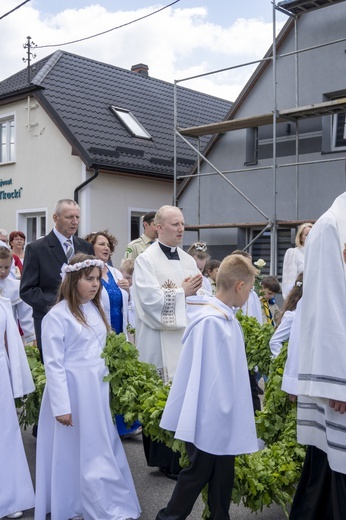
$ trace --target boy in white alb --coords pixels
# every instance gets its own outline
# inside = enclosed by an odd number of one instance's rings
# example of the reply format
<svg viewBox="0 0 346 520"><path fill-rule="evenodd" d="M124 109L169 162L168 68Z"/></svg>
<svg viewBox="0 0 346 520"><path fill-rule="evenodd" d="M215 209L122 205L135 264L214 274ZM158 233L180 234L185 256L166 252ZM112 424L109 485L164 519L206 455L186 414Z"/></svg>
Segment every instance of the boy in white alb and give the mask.
<svg viewBox="0 0 346 520"><path fill-rule="evenodd" d="M234 476L234 461L236 455L257 451L258 447L243 336L232 307L242 307L245 302L254 283L255 270L249 261L238 255L230 255L222 261L217 278L217 291L215 297L195 299L191 303L194 307L194 319L187 328L183 338L183 348L170 392L160 425L163 428L175 432L175 438L185 441L190 465L179 473L178 481L168 505L158 513L156 520L184 520L188 517L199 494L205 485L209 483L208 492L208 504L212 518L219 520L228 520ZM196 312L196 302L199 301L200 312Z"/></svg>

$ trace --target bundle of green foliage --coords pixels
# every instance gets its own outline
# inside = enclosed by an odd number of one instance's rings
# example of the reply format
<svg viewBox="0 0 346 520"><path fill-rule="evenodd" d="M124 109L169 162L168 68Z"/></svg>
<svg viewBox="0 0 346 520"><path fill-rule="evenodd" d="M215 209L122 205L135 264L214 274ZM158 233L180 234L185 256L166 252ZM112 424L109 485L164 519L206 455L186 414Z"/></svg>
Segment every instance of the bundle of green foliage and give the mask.
<svg viewBox="0 0 346 520"><path fill-rule="evenodd" d="M242 502L253 511L258 511L274 502L281 505L288 518L288 509L295 491L296 485L299 479L305 454L305 448L297 443L296 436L296 404L291 402L287 394L281 390L282 377L287 355L287 343L276 359L272 361L266 386L264 398L264 406L262 411L256 413L256 421L257 435L265 444L264 449L253 454L240 456L236 458L235 482L232 499L235 503Z"/></svg>
<svg viewBox="0 0 346 520"><path fill-rule="evenodd" d="M31 426L38 423L38 419L41 401L46 381L44 367L41 361L38 348L32 346L28 346L25 348L28 361L35 386L35 391L27 396L16 399L16 406L19 412L19 425L25 429Z"/></svg>
<svg viewBox="0 0 346 520"><path fill-rule="evenodd" d="M236 458L235 482L233 496L233 501L237 503L241 501L254 512L258 511L274 502L280 504L286 512L294 493L294 489L299 477L304 456L304 449L296 443L296 408L281 389L282 375L287 353L285 347L275 361L271 362L269 340L274 328L270 325L260 326L257 320L239 314L239 320L243 328L249 365L251 371L257 365L261 372L270 374L266 386L264 407L262 411L257 413L256 421L258 435L265 443L265 448L258 452ZM153 366L139 361L137 349L127 341L124 334L110 333L102 355L109 370L109 374L106 378L110 385L110 405L112 414L123 414L128 426L137 418L143 423L144 433L182 453L181 463L184 467L188 462L183 441L175 440L173 433L160 429L159 424L169 391L169 385L164 385ZM37 423L40 403L45 382L44 369L39 359L38 350L28 346L27 351L30 366L37 390L25 398L16 401L20 412L20 424L25 428L32 424ZM203 517L208 518L207 508Z"/></svg>

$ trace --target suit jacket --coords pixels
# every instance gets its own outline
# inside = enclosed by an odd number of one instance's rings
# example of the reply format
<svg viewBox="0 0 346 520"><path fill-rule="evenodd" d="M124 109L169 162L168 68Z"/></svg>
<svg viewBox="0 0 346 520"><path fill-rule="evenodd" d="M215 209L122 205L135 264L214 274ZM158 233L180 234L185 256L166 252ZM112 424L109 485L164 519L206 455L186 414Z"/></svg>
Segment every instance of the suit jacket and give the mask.
<svg viewBox="0 0 346 520"><path fill-rule="evenodd" d="M33 318L43 318L44 316L55 303L58 288L61 282L61 277L60 273L62 265L67 262L66 254L53 230L48 235L31 243L26 246L20 289L20 295L22 299L33 308ZM74 236L73 241L75 253L80 252L92 255L94 254L93 246L84 240Z"/></svg>

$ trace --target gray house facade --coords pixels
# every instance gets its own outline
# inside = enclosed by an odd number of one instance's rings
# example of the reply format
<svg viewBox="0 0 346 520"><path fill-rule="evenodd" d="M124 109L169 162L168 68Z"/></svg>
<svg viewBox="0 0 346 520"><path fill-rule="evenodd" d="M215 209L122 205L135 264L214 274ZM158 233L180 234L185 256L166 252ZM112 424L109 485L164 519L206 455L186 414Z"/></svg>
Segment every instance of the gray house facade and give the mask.
<svg viewBox="0 0 346 520"><path fill-rule="evenodd" d="M206 157L210 164L201 159L200 174L185 180L177 196L179 205L183 210L190 230L186 238L190 243L198 238L208 243L211 254L219 259L237 248L245 248L259 233L261 237L248 248L255 259L261 257L267 261L267 270L280 275L284 251L293 244L296 227L300 222L316 220L346 188L345 176L346 138L345 114L346 102L346 66L345 41L346 2L311 2L294 0L280 3L287 13L288 21L232 107L228 123L190 128L178 128L183 136L203 136L209 131L213 140Z"/></svg>

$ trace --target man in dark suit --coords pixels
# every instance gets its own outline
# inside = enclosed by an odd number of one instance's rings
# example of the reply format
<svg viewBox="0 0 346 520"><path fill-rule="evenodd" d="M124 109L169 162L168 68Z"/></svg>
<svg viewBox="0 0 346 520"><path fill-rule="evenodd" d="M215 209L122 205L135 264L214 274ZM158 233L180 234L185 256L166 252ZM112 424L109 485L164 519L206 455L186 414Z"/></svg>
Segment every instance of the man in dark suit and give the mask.
<svg viewBox="0 0 346 520"><path fill-rule="evenodd" d="M77 203L70 199L62 199L57 202L53 216L55 226L51 232L46 236L28 244L25 250L25 255L20 287L20 295L23 301L32 306L37 345L42 357L41 328L42 319L49 310L55 303L58 288L61 281L60 273L62 265L78 252L94 255L93 246L84 240L74 236L78 228L80 217L80 209Z"/></svg>

